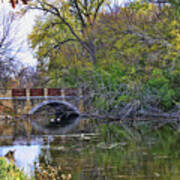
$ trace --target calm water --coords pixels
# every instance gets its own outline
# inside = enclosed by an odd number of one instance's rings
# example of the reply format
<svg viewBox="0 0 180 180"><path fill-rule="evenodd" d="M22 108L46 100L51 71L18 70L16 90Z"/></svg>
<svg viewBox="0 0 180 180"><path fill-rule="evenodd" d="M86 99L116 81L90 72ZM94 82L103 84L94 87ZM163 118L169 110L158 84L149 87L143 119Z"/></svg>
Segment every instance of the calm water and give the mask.
<svg viewBox="0 0 180 180"><path fill-rule="evenodd" d="M141 144L129 144L126 142L106 144L98 140L98 138L93 136L86 136L82 134L78 136L32 136L30 144L29 146L24 138L19 138L14 141L9 137L7 137L6 141L1 142L0 152L0 156L4 156L9 150L16 150L14 155L17 166L23 169L29 175L33 173L34 167L34 163L39 164L45 163L54 166L61 166L64 172L72 174L73 179L78 180L89 180L96 179L100 180L123 179L147 179L151 180L155 179L170 180L180 180L180 143L179 138L169 141L168 139L166 143L148 143L145 145Z"/></svg>

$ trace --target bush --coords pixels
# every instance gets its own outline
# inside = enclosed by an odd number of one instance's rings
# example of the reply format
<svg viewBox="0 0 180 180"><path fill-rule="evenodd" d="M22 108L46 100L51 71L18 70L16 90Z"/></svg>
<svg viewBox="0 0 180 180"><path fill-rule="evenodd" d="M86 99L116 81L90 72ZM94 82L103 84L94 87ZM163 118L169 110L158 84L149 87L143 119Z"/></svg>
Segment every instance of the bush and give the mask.
<svg viewBox="0 0 180 180"><path fill-rule="evenodd" d="M8 163L6 159L2 157L0 159L0 179L3 180L28 180L27 176L20 170L11 162Z"/></svg>

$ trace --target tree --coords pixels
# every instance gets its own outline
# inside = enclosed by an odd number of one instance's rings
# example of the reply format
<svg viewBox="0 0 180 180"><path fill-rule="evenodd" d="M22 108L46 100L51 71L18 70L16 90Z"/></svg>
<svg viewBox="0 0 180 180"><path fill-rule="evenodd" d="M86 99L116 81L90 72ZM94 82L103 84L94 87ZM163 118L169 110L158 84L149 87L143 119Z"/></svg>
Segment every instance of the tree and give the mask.
<svg viewBox="0 0 180 180"><path fill-rule="evenodd" d="M114 69L114 72L110 71L112 76L114 73L113 79L118 79L116 71L119 71L119 76L124 76L119 78L119 82L129 84L129 87L136 89L144 87L149 94L152 93L157 98L160 103L158 105L167 109L173 106L174 102L179 101L180 94L179 92L180 82L178 77L180 74L180 35L179 26L180 24L177 20L175 15L173 15L173 8L167 5L160 9L155 5L151 3L146 3L136 2L126 7L121 8L118 13L111 14L107 14L100 19L100 24L97 28L96 33L97 42L101 45L102 49L107 49L103 52L99 51L98 56L100 59L105 60L101 66L105 64L105 68L109 70L108 65L112 70L113 63L120 70ZM140 84L135 88L136 84ZM150 88L150 90L146 89Z"/></svg>
<svg viewBox="0 0 180 180"><path fill-rule="evenodd" d="M17 23L16 25L18 17L19 18L16 14L12 12L8 12L2 9L2 10L0 13L0 88L4 88L8 85L8 81L12 78L17 71L18 69L18 65L20 64L17 59L18 53L20 53L20 51L23 45L23 40L21 40L19 36L17 30L18 32Z"/></svg>
<svg viewBox="0 0 180 180"><path fill-rule="evenodd" d="M37 68L29 66L27 67L22 67L18 72L16 75L15 79L19 80L19 84L20 88L24 88L39 87L43 87L41 86L42 84L39 74L36 69Z"/></svg>
<svg viewBox="0 0 180 180"><path fill-rule="evenodd" d="M63 26L61 26L61 33L59 33L60 26L56 26L51 22L55 22L55 17L51 16L38 22L34 29L33 33L30 37L39 58L48 58L46 62L51 70L48 73L52 83L58 86L63 85L87 87L87 89L91 89L94 95L92 100L94 104L103 110L105 109L108 114L112 111L118 114L121 108L126 104L134 113L141 106L146 108L157 107L168 109L174 105L176 101L179 101L180 83L178 76L180 75L180 34L179 27L180 23L176 19L171 6L165 5L161 8L152 3L139 1L128 4L126 7L117 7L108 11L100 13L96 22L88 32L86 36L91 38L96 49L96 64L89 68L80 63L84 61L88 62L89 59L83 53L84 48L79 48L74 41L63 44L56 52L54 46L56 40L61 42L64 37L72 38L71 34L65 29L62 31ZM74 66L73 62L78 54L83 54L77 58L78 60ZM81 24L77 24L78 29ZM83 33L79 34L83 37ZM123 112L127 112L126 108ZM50 58L51 63L48 62Z"/></svg>
<svg viewBox="0 0 180 180"><path fill-rule="evenodd" d="M59 48L63 45L71 42L76 43L78 43L82 48L86 50L86 51L90 57L92 62L96 65L96 49L94 44L94 40L93 38L89 36L89 33L93 28L96 22L99 13L105 3L105 0L90 0L92 1L85 0L81 0L55 1L51 2L38 0L34 5L30 5L31 10L32 9L36 9L40 10L44 12L44 18L46 13L47 15L48 13L48 20L49 18L48 27L46 23L46 29L49 28L49 27L59 31L59 36L60 38L56 41L54 43L53 47L58 49ZM37 47L39 45L38 41L37 43Z"/></svg>

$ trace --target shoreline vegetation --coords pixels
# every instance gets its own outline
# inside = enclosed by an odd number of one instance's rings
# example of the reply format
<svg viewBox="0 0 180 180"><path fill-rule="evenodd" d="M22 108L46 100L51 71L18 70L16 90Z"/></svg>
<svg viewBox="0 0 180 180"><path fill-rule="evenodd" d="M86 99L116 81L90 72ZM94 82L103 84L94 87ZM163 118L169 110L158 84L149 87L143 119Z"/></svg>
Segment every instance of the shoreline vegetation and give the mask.
<svg viewBox="0 0 180 180"><path fill-rule="evenodd" d="M0 157L0 179L4 180L8 179L9 180L28 180L27 176L22 172L24 171L19 170L16 166L12 161L8 161L6 158L2 157Z"/></svg>
<svg viewBox="0 0 180 180"><path fill-rule="evenodd" d="M15 165L14 161L10 157L6 158L4 157L0 157L0 176L1 180L44 180L42 179L50 180L54 180L52 179L59 180L68 180L72 179L72 175L70 174L65 175L67 174L62 173L62 169L60 167L56 168L51 167L50 165L42 167L44 166L42 166L35 168L35 175L32 175L29 177L21 170Z"/></svg>

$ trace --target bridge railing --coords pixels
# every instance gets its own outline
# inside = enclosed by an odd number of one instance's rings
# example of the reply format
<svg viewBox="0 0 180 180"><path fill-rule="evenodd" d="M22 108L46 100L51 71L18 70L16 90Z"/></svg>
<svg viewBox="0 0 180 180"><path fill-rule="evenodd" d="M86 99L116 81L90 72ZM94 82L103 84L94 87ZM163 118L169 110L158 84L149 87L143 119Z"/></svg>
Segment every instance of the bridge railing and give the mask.
<svg viewBox="0 0 180 180"><path fill-rule="evenodd" d="M58 97L63 96L68 97L68 96L72 97L77 97L82 96L82 91L78 88L69 88L65 89L61 88L32 88L28 89L22 88L18 88L14 89L10 89L6 90L0 89L0 99L4 98L7 99L12 98L12 99L16 98L20 99L24 99L28 97L32 98L32 99L36 98L45 97Z"/></svg>

